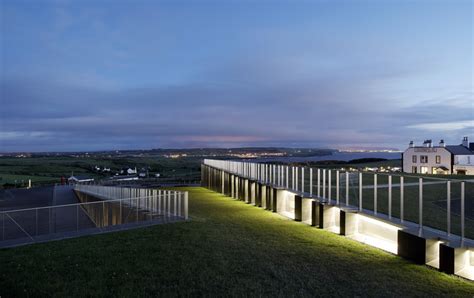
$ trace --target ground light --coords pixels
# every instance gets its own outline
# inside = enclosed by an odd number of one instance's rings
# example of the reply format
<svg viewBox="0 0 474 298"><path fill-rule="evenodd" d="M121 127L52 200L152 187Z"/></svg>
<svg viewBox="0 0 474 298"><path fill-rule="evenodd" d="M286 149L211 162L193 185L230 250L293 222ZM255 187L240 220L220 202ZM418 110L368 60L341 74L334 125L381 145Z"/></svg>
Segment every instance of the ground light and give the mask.
<svg viewBox="0 0 474 298"><path fill-rule="evenodd" d="M277 195L277 213L288 218L295 219L295 193L285 190L278 190Z"/></svg>
<svg viewBox="0 0 474 298"><path fill-rule="evenodd" d="M455 274L468 279L470 280L474 280L474 249L472 248L468 248L464 250L466 251L461 252L461 253L458 260L455 260L460 262L460 266L462 269L455 273Z"/></svg>
<svg viewBox="0 0 474 298"><path fill-rule="evenodd" d="M352 223L354 226L352 229L353 232L347 235L350 238L363 243L373 246L391 253L396 254L398 247L397 233L401 228L392 224L376 219L366 215L355 213L348 213L347 217L354 217ZM349 219L346 224L352 224ZM346 229L351 230L348 226Z"/></svg>

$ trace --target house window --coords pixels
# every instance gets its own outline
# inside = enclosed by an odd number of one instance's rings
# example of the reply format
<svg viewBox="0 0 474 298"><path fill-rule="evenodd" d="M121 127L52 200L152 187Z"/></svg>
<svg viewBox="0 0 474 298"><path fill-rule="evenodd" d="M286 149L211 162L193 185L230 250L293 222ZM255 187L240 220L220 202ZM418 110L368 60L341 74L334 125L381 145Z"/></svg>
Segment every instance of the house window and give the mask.
<svg viewBox="0 0 474 298"><path fill-rule="evenodd" d="M412 173L417 173L417 166L412 166Z"/></svg>
<svg viewBox="0 0 474 298"><path fill-rule="evenodd" d="M428 172L428 167L422 166L421 169L420 168L422 174L427 174Z"/></svg>
<svg viewBox="0 0 474 298"><path fill-rule="evenodd" d="M436 155L436 163L439 164L441 163L441 156L440 155Z"/></svg>
<svg viewBox="0 0 474 298"><path fill-rule="evenodd" d="M412 156L412 161L413 163L417 163L417 156L415 155Z"/></svg>
<svg viewBox="0 0 474 298"><path fill-rule="evenodd" d="M428 163L428 156L424 155L420 156L420 163Z"/></svg>

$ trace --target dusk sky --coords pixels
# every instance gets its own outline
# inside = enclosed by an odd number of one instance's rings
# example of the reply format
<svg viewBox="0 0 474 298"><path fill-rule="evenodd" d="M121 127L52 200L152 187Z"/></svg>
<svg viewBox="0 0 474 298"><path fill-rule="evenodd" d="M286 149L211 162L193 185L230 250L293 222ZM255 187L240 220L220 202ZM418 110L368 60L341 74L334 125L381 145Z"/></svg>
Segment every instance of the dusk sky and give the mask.
<svg viewBox="0 0 474 298"><path fill-rule="evenodd" d="M404 149L410 140L432 139L436 143L442 138L451 144L459 144L464 135L474 141L473 37L473 1L262 1L42 1L1 0L0 151L63 151L201 147L267 146L345 148L350 147L392 147Z"/></svg>

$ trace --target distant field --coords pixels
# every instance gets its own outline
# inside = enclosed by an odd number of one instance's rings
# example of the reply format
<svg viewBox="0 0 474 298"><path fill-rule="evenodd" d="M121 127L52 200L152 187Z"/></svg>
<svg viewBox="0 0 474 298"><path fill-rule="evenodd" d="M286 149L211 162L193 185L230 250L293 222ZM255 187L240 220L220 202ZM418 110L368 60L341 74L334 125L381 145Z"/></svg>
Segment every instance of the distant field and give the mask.
<svg viewBox="0 0 474 298"><path fill-rule="evenodd" d="M15 184L24 184L25 186L28 184L28 180L31 180L33 184L37 183L41 184L46 183L59 183L60 181L59 179L51 177L43 176L21 175L9 174L1 173L0 176L0 184L6 184L4 183Z"/></svg>
<svg viewBox="0 0 474 298"><path fill-rule="evenodd" d="M230 296L277 297L330 297L407 297L430 296L472 297L474 293L474 283L427 267L413 264L399 257L326 231L311 227L201 188L184 188L190 192L189 208L191 221L95 236L85 237L8 249L0 249L0 297L35 296L189 296L224 297Z"/></svg>
<svg viewBox="0 0 474 298"><path fill-rule="evenodd" d="M127 167L137 168L139 170L142 168L148 169L152 176L155 173L160 173L162 178L184 177L200 177L200 159L194 158L184 158L172 159L161 157L71 157L64 156L60 157L32 157L28 158L0 157L0 187L4 186L23 187L27 185L29 179L31 179L34 186L49 184L59 183L62 176L68 178L71 174L78 175L86 175L98 179L106 179L121 169ZM94 170L95 166L111 168L111 173L101 173Z"/></svg>

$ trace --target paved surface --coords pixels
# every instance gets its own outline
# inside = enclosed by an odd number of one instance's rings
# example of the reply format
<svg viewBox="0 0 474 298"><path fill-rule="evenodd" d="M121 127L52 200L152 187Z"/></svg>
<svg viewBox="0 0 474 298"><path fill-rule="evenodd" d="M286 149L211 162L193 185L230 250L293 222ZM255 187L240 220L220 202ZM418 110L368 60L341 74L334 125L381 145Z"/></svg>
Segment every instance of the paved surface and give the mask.
<svg viewBox="0 0 474 298"><path fill-rule="evenodd" d="M0 190L0 211L12 210L29 208L49 206L52 205L53 195L53 186L46 187L41 187L29 189L14 189Z"/></svg>
<svg viewBox="0 0 474 298"><path fill-rule="evenodd" d="M0 241L22 238L33 240L33 238L42 237L56 233L62 233L86 229L94 228L95 226L83 208L76 205L66 206L59 206L64 205L77 204L78 200L70 186L59 186L57 187L45 187L39 188L7 190L3 192L2 196L3 200L0 203L0 211L11 211L6 213L0 213ZM58 206L57 208L47 208L52 206Z"/></svg>

